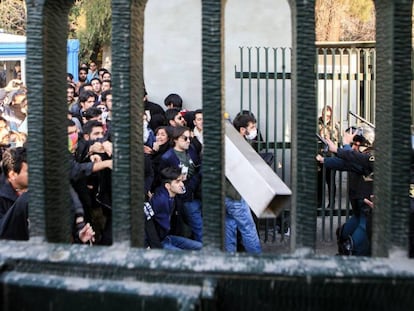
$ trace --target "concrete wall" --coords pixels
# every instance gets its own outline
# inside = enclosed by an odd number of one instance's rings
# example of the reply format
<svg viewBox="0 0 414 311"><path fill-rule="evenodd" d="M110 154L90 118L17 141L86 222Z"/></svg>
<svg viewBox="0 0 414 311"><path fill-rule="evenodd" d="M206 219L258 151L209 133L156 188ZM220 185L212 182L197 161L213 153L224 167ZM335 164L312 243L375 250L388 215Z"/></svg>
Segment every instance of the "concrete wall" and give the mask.
<svg viewBox="0 0 414 311"><path fill-rule="evenodd" d="M201 79L201 1L195 0L171 0L167 1L149 0L145 12L144 57L144 72L145 82L150 100L163 105L163 100L168 94L173 92L182 95L185 109L194 109L202 107ZM234 66L240 63L240 46L291 47L291 24L290 9L287 0L227 0L225 8L225 91L226 109L232 114L238 110L240 99L240 90L239 81L234 78Z"/></svg>

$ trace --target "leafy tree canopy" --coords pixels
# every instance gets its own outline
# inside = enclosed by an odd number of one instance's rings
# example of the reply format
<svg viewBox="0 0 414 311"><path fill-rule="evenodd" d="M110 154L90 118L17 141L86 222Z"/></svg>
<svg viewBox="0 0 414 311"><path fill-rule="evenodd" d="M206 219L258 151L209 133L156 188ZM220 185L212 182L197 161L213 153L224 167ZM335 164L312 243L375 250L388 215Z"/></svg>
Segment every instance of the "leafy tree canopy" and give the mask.
<svg viewBox="0 0 414 311"><path fill-rule="evenodd" d="M71 36L80 40L81 52L79 57L85 61L87 61L91 59L96 60L98 54L102 46L110 44L111 40L112 27L111 22L112 9L111 8L111 0L77 0L71 10L69 20L71 23L73 31L70 31Z"/></svg>

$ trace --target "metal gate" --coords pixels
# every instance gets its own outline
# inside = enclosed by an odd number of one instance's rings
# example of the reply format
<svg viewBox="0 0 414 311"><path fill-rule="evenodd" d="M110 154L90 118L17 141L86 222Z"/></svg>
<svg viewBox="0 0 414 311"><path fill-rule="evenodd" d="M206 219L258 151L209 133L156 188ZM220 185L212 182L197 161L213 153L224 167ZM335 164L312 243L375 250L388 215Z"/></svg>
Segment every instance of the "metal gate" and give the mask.
<svg viewBox="0 0 414 311"><path fill-rule="evenodd" d="M291 117L291 49L284 47L275 48L263 47L240 47L240 64L235 67L235 78L240 80L240 111L249 110L256 116L262 140L259 141L259 151L275 153L273 167L279 176L288 184L290 183ZM317 105L318 116L315 116L315 131L321 111L329 105L332 109L332 122L340 134L350 126L358 125L362 122L350 113L351 112L375 124L375 64L376 58L374 42L349 42L347 43L318 43L316 47L315 77L317 94ZM337 172L326 183L326 172L318 171L318 189L319 193L317 210L318 214L318 232L322 241L333 241L335 229L350 216L350 208L347 193L347 173ZM284 233L283 225L288 223L284 219L288 217L289 211L285 211L281 216L281 221L264 220L264 240L268 241L268 230L273 234L273 242L277 231ZM316 164L314 170L322 170ZM341 134L337 142L341 144ZM330 189L337 189L331 193ZM315 154L319 148L315 148Z"/></svg>
<svg viewBox="0 0 414 311"><path fill-rule="evenodd" d="M65 63L51 60L65 58L67 15L73 1L69 0L28 1L28 82L30 101L34 102L29 113L30 144L29 148L30 198L30 242L2 241L0 245L0 309L5 311L24 310L88 310L92 307L102 310L267 310L325 310L413 310L414 267L407 255L409 165L411 150L410 134L411 114L411 29L412 3L404 0L377 0L377 52L377 79L382 86L378 91L377 124L377 145L381 152L376 159L376 210L373 223L372 258L315 255L315 210L308 207L316 202L314 195L316 187L311 155L315 150L314 136L316 112L316 95L314 81L314 13L315 1L290 1L293 24L291 140L292 227L291 254L285 256L233 254L223 252L223 202L224 191L222 67L224 0L202 0L203 64L203 103L205 135L205 158L203 174L203 201L211 207L203 211L205 235L203 250L199 252L171 252L164 250L147 250L143 248L143 218L137 207L142 206L143 181L142 148L140 127L132 117L143 110L143 39L143 23L146 0L113 0L114 68L114 100L120 103L114 107L114 118L125 122L114 127L113 242L112 247L92 247L68 244L69 226L65 225L69 194L65 165L67 152L67 139L64 121L66 117L65 105L56 105L56 98L65 98ZM397 121L400 125L397 129L393 126Z"/></svg>

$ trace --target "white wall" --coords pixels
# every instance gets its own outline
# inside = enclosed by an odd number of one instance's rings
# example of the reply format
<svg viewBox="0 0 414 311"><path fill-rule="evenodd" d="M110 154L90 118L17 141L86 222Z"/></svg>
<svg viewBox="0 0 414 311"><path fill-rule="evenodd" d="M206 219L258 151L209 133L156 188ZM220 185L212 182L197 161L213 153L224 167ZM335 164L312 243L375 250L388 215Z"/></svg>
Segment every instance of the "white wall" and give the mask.
<svg viewBox="0 0 414 311"><path fill-rule="evenodd" d="M201 0L148 0L145 15L144 44L144 77L150 100L163 105L164 98L170 93L174 92L179 94L183 97L185 109L194 109L202 107L201 48ZM238 110L240 99L240 90L239 81L234 78L234 66L240 64L240 46L291 47L291 26L290 9L287 0L227 0L225 7L225 93L226 109L232 113Z"/></svg>
<svg viewBox="0 0 414 311"><path fill-rule="evenodd" d="M235 79L235 67L240 72L240 47L244 46L253 48L258 47L291 47L291 22L290 9L287 0L227 0L225 15L225 68L226 72L225 76L226 90L225 89L226 110L232 115L238 112L240 105L240 80ZM244 70L246 70L246 58L244 58ZM264 70L263 63L260 70Z"/></svg>
<svg viewBox="0 0 414 311"><path fill-rule="evenodd" d="M183 99L185 108L190 109L201 108L201 37L201 2L197 0L149 0L145 11L144 50L144 77L149 99L164 106L164 98L171 93L178 93Z"/></svg>

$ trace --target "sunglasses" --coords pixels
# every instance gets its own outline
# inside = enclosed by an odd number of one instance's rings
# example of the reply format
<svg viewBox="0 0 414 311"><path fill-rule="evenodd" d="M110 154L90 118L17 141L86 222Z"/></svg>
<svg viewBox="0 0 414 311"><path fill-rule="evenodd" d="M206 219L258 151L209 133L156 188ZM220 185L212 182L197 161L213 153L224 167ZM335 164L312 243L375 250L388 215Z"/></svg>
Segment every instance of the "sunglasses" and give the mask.
<svg viewBox="0 0 414 311"><path fill-rule="evenodd" d="M188 140L189 142L190 138L189 136L181 135L183 136L179 136L186 142Z"/></svg>

